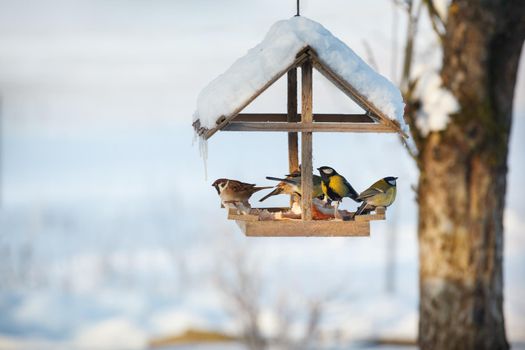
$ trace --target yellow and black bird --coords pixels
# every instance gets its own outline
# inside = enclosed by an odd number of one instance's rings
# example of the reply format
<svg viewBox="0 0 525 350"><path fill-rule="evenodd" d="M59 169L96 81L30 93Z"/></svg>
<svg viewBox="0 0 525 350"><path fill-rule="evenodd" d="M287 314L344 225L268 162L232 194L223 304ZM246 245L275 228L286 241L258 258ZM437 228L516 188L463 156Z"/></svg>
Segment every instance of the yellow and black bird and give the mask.
<svg viewBox="0 0 525 350"><path fill-rule="evenodd" d="M267 175L266 179L276 181L281 181L276 185L274 190L259 200L261 202L272 196L283 194L293 195L294 194L301 196L301 171L296 171L292 173L287 175L286 174L286 178L280 178L268 176ZM321 179L319 176L313 175L313 190L312 197L315 198L323 196L321 185Z"/></svg>
<svg viewBox="0 0 525 350"><path fill-rule="evenodd" d="M338 207L343 198L347 197L357 202L361 202L362 200L358 198L358 194L348 181L344 177L337 173L335 169L327 166L323 166L318 169L320 173L322 181L322 190L326 198L332 201L336 201L335 210L335 217L339 217L338 212Z"/></svg>
<svg viewBox="0 0 525 350"><path fill-rule="evenodd" d="M396 196L397 189L396 184L397 177L390 176L381 179L376 182L367 189L360 194L357 198L363 201L363 202L358 209L354 215L360 215L364 210L369 209L374 209L377 207L387 207L391 205L394 201Z"/></svg>

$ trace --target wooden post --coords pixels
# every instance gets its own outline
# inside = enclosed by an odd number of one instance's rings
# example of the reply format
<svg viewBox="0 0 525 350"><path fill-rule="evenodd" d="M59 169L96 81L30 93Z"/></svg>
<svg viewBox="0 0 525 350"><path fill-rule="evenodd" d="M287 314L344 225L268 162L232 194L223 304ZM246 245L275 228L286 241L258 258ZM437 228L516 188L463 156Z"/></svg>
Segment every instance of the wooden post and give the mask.
<svg viewBox="0 0 525 350"><path fill-rule="evenodd" d="M312 219L312 187L313 183L312 174L312 132L301 132L301 167L302 207L302 219L307 221ZM312 63L310 58L304 62L301 68L302 74L302 108L301 115L303 124L312 123L313 119L312 110Z"/></svg>
<svg viewBox="0 0 525 350"><path fill-rule="evenodd" d="M287 122L297 122L297 68L293 68L288 71L287 77L288 79L287 106ZM299 170L298 149L298 136L297 132L288 132L288 150L289 170L290 174L294 172ZM290 206L292 206L294 202L294 195L290 195Z"/></svg>

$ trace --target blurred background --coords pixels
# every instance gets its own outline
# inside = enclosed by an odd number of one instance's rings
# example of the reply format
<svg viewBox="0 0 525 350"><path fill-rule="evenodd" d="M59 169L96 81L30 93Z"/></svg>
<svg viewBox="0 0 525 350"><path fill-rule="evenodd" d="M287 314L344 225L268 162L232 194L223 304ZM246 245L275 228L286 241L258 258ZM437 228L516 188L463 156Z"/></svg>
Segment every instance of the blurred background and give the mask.
<svg viewBox="0 0 525 350"><path fill-rule="evenodd" d="M314 134L314 167L330 164L346 176L359 191L386 175L398 176L398 197L384 221L374 222L370 238L245 238L232 221L227 221L211 183L220 176L268 185L265 175L281 176L287 172L286 134L219 133L208 142L208 160L201 159L191 124L197 96L204 86L260 41L274 22L295 15L295 1L49 0L0 1L0 349L140 349L204 338L227 340L249 330L281 347L346 349L380 347L387 343L410 348L417 337L418 308L417 217L413 187L417 182L417 168L394 135ZM398 82L406 16L390 1L302 1L301 14L321 23L371 65L394 82ZM521 183L525 177L525 64L522 56L515 99L505 220L505 311L507 331L511 343L523 348L525 343L525 192ZM320 75L314 73L314 112L355 112L359 109ZM286 112L286 88L280 80L247 109L256 112ZM422 23L417 52L417 61L438 67L441 55L428 21ZM208 349L242 349L245 345L235 341L202 347ZM283 206L289 200L284 196L267 202Z"/></svg>

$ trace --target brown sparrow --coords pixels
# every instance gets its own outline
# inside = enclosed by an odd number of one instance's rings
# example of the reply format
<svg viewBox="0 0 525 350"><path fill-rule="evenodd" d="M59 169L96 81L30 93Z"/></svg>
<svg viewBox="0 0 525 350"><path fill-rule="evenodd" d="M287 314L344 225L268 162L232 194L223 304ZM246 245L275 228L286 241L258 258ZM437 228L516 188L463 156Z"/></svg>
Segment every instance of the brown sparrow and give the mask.
<svg viewBox="0 0 525 350"><path fill-rule="evenodd" d="M228 208L233 208L245 214L248 213L251 206L249 203L249 199L254 193L264 189L273 188L270 186L262 187L258 187L254 184L245 183L235 180L222 178L216 180L212 185L217 191L221 199L223 205Z"/></svg>

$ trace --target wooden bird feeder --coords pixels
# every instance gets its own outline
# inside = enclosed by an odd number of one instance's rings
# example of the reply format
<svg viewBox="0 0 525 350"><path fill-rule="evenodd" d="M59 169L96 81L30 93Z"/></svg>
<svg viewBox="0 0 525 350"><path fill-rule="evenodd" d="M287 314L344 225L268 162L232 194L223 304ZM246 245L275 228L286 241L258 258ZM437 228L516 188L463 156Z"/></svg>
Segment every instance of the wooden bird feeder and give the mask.
<svg viewBox="0 0 525 350"><path fill-rule="evenodd" d="M293 172L299 170L298 134L301 133L301 184L302 188L301 205L301 218L268 220L261 218L260 213L264 211L271 212L288 212L291 208L254 208L247 215L240 214L233 210L228 210L228 219L235 221L246 236L284 237L289 236L370 236L370 221L386 219L385 208L379 208L368 214L356 216L353 220L345 221L337 219L323 220L314 220L312 214L312 172L312 137L314 132L397 133L407 138L399 122L390 118L359 90L338 74L318 56L313 47L306 46L296 54L294 62L277 73L252 95L242 101L231 114L219 116L214 128L201 127L200 119L196 119L193 124L195 131L206 141L218 131L241 132L286 132L288 136L288 149L289 171ZM317 70L365 111L363 114L312 114L312 75L313 67ZM287 75L287 114L267 113L257 114L240 112L270 86L285 74ZM302 113L298 114L297 87L297 68L301 69L302 91Z"/></svg>

